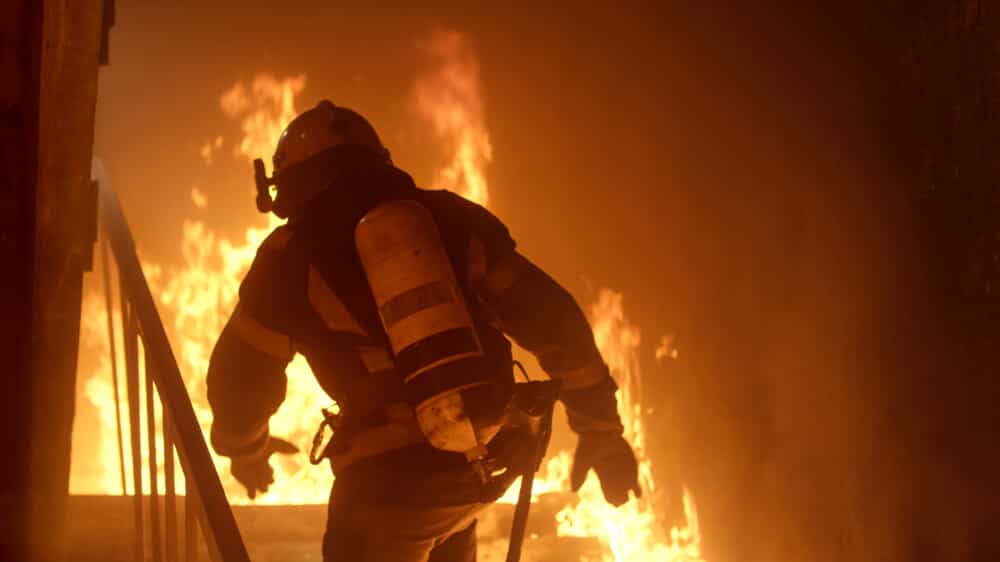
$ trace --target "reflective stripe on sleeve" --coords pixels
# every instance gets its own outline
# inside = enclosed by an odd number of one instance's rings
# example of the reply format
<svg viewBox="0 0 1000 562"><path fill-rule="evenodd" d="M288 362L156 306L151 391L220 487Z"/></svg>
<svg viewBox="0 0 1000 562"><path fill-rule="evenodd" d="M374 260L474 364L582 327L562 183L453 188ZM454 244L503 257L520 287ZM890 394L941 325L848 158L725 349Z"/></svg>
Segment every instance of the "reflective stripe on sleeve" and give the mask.
<svg viewBox="0 0 1000 562"><path fill-rule="evenodd" d="M367 335L347 309L341 300L327 284L320 273L310 264L308 274L308 299L310 304L330 330L334 331L354 333L363 336Z"/></svg>
<svg viewBox="0 0 1000 562"><path fill-rule="evenodd" d="M362 362L369 373L375 373L392 369L395 367L391 356L385 348L373 346L358 346L358 352Z"/></svg>
<svg viewBox="0 0 1000 562"><path fill-rule="evenodd" d="M567 415L570 427L577 434L596 432L601 432L614 431L619 432L623 431L622 423L618 420L606 420L588 416L572 409L567 406Z"/></svg>
<svg viewBox="0 0 1000 562"><path fill-rule="evenodd" d="M246 433L230 433L221 429L213 423L211 434L213 444L218 448L224 451L226 456L248 459L255 458L263 455L269 441L269 425L265 423L258 427L251 429Z"/></svg>
<svg viewBox="0 0 1000 562"><path fill-rule="evenodd" d="M552 372L548 374L553 378L562 381L562 390L580 390L591 387L600 383L608 376L606 368L601 360L593 361L582 367L575 369Z"/></svg>
<svg viewBox="0 0 1000 562"><path fill-rule="evenodd" d="M238 303L231 321L237 335L244 341L256 350L285 361L290 361L294 355L294 350L291 338L279 332L268 329L253 318L241 308Z"/></svg>
<svg viewBox="0 0 1000 562"><path fill-rule="evenodd" d="M523 258L518 253L512 253L508 258L504 259L492 267L486 272L484 282L485 288L488 294L494 296L502 295L508 289L513 286L519 275L518 269Z"/></svg>
<svg viewBox="0 0 1000 562"><path fill-rule="evenodd" d="M469 246L467 250L467 278L471 283L476 284L482 283L486 280L487 272L487 259L484 245L477 236L473 235L470 240Z"/></svg>

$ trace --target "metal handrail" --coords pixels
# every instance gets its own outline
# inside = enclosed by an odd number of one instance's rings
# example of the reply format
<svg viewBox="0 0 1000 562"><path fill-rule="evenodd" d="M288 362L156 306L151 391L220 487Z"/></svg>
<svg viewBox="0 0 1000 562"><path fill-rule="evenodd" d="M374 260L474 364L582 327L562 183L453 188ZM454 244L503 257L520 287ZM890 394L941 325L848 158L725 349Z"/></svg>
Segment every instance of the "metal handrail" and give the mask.
<svg viewBox="0 0 1000 562"><path fill-rule="evenodd" d="M153 384L160 397L163 414L163 448L171 467L167 472L172 481L173 446L177 451L187 486L185 502L185 552L190 560L196 552L193 545L194 511L201 526L210 557L221 562L249 562L249 557L221 484L174 355L135 250L135 244L116 195L112 190L102 185L100 189L100 222L107 237L119 272L127 382L136 507L136 558L144 557L141 460L139 456L139 385L137 336L141 336L145 352L147 415L150 457L150 524L153 560L162 560L156 463L155 422L153 414ZM164 514L167 532L165 537L167 560L176 557L176 535L174 483L168 479L165 490L167 502Z"/></svg>

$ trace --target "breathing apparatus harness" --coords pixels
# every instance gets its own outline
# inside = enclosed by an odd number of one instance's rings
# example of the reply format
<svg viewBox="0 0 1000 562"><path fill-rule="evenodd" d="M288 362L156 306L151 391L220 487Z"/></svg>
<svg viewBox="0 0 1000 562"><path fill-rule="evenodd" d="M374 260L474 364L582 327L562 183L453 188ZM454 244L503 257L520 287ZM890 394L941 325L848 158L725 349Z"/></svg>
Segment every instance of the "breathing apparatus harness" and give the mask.
<svg viewBox="0 0 1000 562"><path fill-rule="evenodd" d="M523 477L513 525L508 562L518 561L529 508L534 474L538 470L551 434L552 409L559 394L559 381L532 381L515 384L504 405L495 399L502 394L484 371L485 351L435 222L428 209L416 201L395 199L374 206L357 224L354 235L356 249L393 355L395 370L403 384L412 435L394 435L403 445L410 436L430 444L436 449L463 454L479 477L484 502L495 501L517 474ZM261 159L253 160L257 210L286 218L298 212L307 202L330 186L341 165L353 158L374 158L391 165L390 157L369 122L355 112L324 100L292 121L280 137L273 160L274 172L270 178ZM329 457L338 432L354 433L347 416L332 409L323 409L323 419L314 438L309 457L314 465ZM493 456L487 446L502 429L518 430L529 437L505 457ZM327 427L335 434L323 447ZM276 197L271 196L271 187L276 187Z"/></svg>

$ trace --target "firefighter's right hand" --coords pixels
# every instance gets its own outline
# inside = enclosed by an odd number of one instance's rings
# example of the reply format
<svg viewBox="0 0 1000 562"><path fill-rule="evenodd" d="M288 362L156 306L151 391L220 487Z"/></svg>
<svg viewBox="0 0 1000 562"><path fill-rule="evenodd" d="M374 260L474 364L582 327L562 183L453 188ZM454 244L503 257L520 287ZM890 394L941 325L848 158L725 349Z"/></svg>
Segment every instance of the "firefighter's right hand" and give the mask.
<svg viewBox="0 0 1000 562"><path fill-rule="evenodd" d="M591 468L597 474L603 493L607 502L617 507L628 501L630 491L640 498L642 492L638 480L638 465L632 448L620 433L616 431L582 433L574 456L570 476L571 488L575 493L582 487Z"/></svg>
<svg viewBox="0 0 1000 562"><path fill-rule="evenodd" d="M274 481L272 468L269 463L269 459L272 453L291 454L297 453L299 449L293 444L283 439L271 436L267 445L261 453L245 457L232 457L231 472L236 479L246 488L248 497L253 500L258 493L264 493Z"/></svg>

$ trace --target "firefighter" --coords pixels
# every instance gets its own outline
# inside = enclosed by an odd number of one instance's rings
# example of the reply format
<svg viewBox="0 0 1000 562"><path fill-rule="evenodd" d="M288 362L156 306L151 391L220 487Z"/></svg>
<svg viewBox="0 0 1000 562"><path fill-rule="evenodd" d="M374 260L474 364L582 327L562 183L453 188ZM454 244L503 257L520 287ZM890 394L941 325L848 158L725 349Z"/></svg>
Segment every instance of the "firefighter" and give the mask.
<svg viewBox="0 0 1000 562"><path fill-rule="evenodd" d="M506 227L487 210L450 192L418 189L409 175L396 167L372 126L355 112L324 100L292 121L280 137L273 159L273 179L258 169L258 208L288 219L263 242L239 290L239 300L212 353L206 385L214 417L210 439L215 450L231 459L231 472L253 498L274 482L269 456L298 450L269 431L269 420L285 398L285 368L296 352L304 355L322 387L339 406L335 433L324 453L335 472L323 545L324 560L331 562L461 562L475 560L475 515L503 494L526 446L524 434L505 418L515 387L509 338L535 355L544 371L562 384L558 395L579 438L571 474L571 487L577 491L593 468L607 501L616 506L626 502L630 491L640 495L636 461L617 413L614 382L597 349L585 315L570 294L518 251Z"/></svg>

